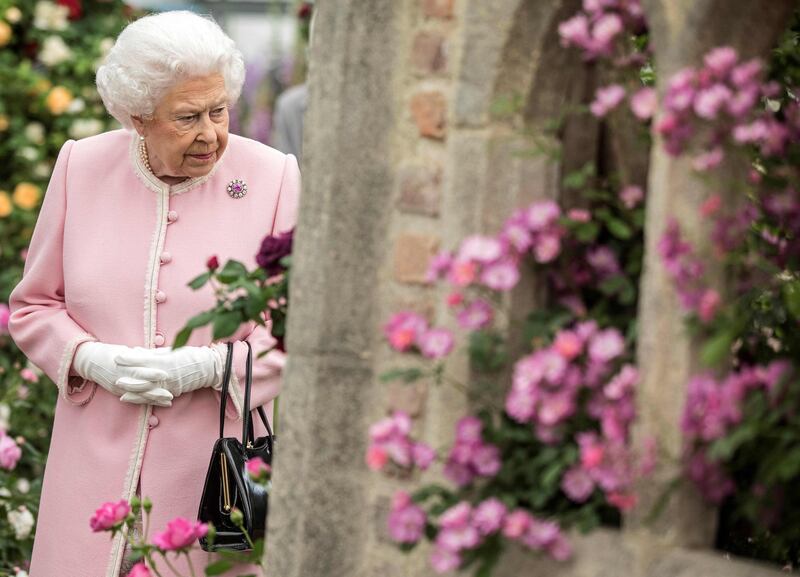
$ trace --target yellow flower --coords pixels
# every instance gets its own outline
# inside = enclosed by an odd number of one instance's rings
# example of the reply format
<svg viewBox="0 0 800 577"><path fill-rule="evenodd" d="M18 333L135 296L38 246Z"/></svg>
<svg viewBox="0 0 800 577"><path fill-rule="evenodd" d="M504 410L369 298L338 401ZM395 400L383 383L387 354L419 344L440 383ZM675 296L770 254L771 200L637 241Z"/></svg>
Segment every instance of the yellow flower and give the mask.
<svg viewBox="0 0 800 577"><path fill-rule="evenodd" d="M14 203L21 208L29 210L34 208L37 204L41 195L40 187L28 182L20 182L15 188L13 194Z"/></svg>
<svg viewBox="0 0 800 577"><path fill-rule="evenodd" d="M7 130L9 126L9 122L7 117L4 115L0 115L0 132L3 132Z"/></svg>
<svg viewBox="0 0 800 577"><path fill-rule="evenodd" d="M4 46L8 44L12 37L12 30L8 23L0 19L0 46Z"/></svg>
<svg viewBox="0 0 800 577"><path fill-rule="evenodd" d="M0 190L0 218L6 217L12 212L13 208L10 197L6 191Z"/></svg>
<svg viewBox="0 0 800 577"><path fill-rule="evenodd" d="M46 99L46 105L53 115L62 115L68 108L73 99L73 95L69 90L62 86L56 86L51 90Z"/></svg>

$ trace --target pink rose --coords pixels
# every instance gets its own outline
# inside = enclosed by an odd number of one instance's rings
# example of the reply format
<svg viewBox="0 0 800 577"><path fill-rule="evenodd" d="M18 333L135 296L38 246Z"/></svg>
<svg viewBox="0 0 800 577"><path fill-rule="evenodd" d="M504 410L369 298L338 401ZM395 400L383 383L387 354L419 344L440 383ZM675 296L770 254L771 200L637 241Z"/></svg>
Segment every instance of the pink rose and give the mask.
<svg viewBox="0 0 800 577"><path fill-rule="evenodd" d="M400 352L404 352L413 346L420 335L427 330L427 323L424 318L415 313L407 311L402 311L393 315L383 328L385 336L393 349Z"/></svg>
<svg viewBox="0 0 800 577"><path fill-rule="evenodd" d="M510 290L516 285L520 278L520 274L517 264L508 258L491 264L485 267L481 275L481 283L491 289L497 291L506 291Z"/></svg>
<svg viewBox="0 0 800 577"><path fill-rule="evenodd" d="M388 527L390 536L395 542L402 543L415 543L422 537L427 519L426 514L423 509L413 503L408 493L401 491L397 491L393 497L391 509L388 519Z"/></svg>
<svg viewBox="0 0 800 577"><path fill-rule="evenodd" d="M207 534L208 530L208 524L197 522L192 522L182 517L178 517L173 520L168 522L166 530L154 536L153 540L153 544L165 551L186 549L199 539Z"/></svg>
<svg viewBox="0 0 800 577"><path fill-rule="evenodd" d="M34 383L38 382L39 378L37 374L33 370L26 368L20 371L20 376L26 381Z"/></svg>
<svg viewBox="0 0 800 577"><path fill-rule="evenodd" d="M443 328L434 328L426 331L419 336L418 341L418 345L421 353L426 357L434 359L438 359L447 356L453 348L454 340L452 333L448 330Z"/></svg>
<svg viewBox="0 0 800 577"><path fill-rule="evenodd" d="M263 476L268 477L271 473L271 467L260 457L255 457L246 461L246 468L248 473L252 478L257 479Z"/></svg>
<svg viewBox="0 0 800 577"><path fill-rule="evenodd" d="M14 440L14 439L6 435L4 431L0 430L0 467L9 470L13 470L21 457L21 449Z"/></svg>
<svg viewBox="0 0 800 577"><path fill-rule="evenodd" d="M413 445L412 452L414 464L422 470L426 470L436 458L436 452L431 447L424 443L419 442Z"/></svg>
<svg viewBox="0 0 800 577"><path fill-rule="evenodd" d="M131 510L129 503L123 499L115 503L113 502L106 502L97 509L90 520L90 526L93 532L97 532L110 530L120 525L125 519Z"/></svg>
<svg viewBox="0 0 800 577"><path fill-rule="evenodd" d="M8 330L8 325L10 314L10 310L6 303L0 303L0 334L5 334Z"/></svg>
<svg viewBox="0 0 800 577"><path fill-rule="evenodd" d="M146 566L144 562L140 562L133 566L132 570L128 573L127 577L152 577L150 570Z"/></svg>
<svg viewBox="0 0 800 577"><path fill-rule="evenodd" d="M366 463L369 468L374 471L379 471L388 463L388 454L386 450L379 445L375 445L373 444L368 447L365 458Z"/></svg>
<svg viewBox="0 0 800 577"><path fill-rule="evenodd" d="M654 88L646 87L639 90L630 97L630 107L635 116L641 120L647 120L653 117L658 107L658 97Z"/></svg>
<svg viewBox="0 0 800 577"><path fill-rule="evenodd" d="M593 115L599 118L604 116L619 105L625 97L626 93L624 88L620 85L615 84L599 88L596 92L594 101L590 105L590 109Z"/></svg>

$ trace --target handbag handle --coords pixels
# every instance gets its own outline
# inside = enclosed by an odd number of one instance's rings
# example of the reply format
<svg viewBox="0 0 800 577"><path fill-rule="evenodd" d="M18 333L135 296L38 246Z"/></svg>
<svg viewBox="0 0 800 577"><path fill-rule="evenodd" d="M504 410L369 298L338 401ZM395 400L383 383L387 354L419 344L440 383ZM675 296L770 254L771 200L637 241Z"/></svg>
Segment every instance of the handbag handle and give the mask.
<svg viewBox="0 0 800 577"><path fill-rule="evenodd" d="M244 405L242 409L243 419L242 447L247 447L247 442L255 440L250 408L250 394L252 382L252 348L249 341L244 341L248 349L246 364L245 390ZM220 403L219 438L224 438L224 427L229 385L232 371L233 343L228 342L226 360L224 369ZM257 410L267 432L271 453L274 440L273 433L263 407L259 406Z"/></svg>

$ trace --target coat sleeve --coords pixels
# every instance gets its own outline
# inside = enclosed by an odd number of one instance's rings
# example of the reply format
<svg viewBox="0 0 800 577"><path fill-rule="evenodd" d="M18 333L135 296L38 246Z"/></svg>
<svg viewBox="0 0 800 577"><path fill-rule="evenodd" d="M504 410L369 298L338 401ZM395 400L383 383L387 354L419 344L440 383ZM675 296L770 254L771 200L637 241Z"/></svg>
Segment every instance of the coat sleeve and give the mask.
<svg viewBox="0 0 800 577"><path fill-rule="evenodd" d="M244 338L251 343L253 351L253 369L250 407L255 408L268 403L278 396L281 386L281 374L285 361L285 353L274 349L258 359L260 353L273 347L277 340L271 335L269 321L264 327L252 321L250 333ZM269 233L273 235L291 230L296 225L300 186L300 173L296 158L291 154L286 156L286 160L272 229ZM234 342L231 380L230 387L233 404L227 404L226 412L230 418L241 419L244 391L247 348L242 340ZM215 345L224 360L226 353L226 345ZM216 397L220 400L220 392L215 390Z"/></svg>
<svg viewBox="0 0 800 577"><path fill-rule="evenodd" d="M63 267L63 246L66 205L66 187L69 158L75 141L69 140L63 145L55 165L34 230L25 263L22 279L9 296L9 332L17 345L28 358L55 382L60 392L67 401L78 405L88 403L96 385L77 376L71 376L70 371L75 351L81 343L97 340L73 320L66 309Z"/></svg>

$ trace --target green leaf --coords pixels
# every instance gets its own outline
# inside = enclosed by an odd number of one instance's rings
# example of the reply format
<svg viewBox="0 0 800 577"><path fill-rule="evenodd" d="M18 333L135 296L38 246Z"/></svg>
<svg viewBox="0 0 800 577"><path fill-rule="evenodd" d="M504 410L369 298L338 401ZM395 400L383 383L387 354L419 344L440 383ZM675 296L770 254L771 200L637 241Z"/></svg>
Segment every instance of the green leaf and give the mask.
<svg viewBox="0 0 800 577"><path fill-rule="evenodd" d="M192 280L188 285L188 286L194 290L197 290L206 284L213 274L209 271L200 275Z"/></svg>
<svg viewBox="0 0 800 577"><path fill-rule="evenodd" d="M216 314L212 309L211 311L206 311L197 315L196 315L189 320L186 325L186 328L196 329L212 322Z"/></svg>
<svg viewBox="0 0 800 577"><path fill-rule="evenodd" d="M599 225L595 222L591 221L587 223L583 223L579 226L576 227L575 232L576 236L580 242L588 244L593 243L596 239L599 233L600 229Z"/></svg>
<svg viewBox="0 0 800 577"><path fill-rule="evenodd" d="M795 319L800 319L800 281L793 281L783 285L783 299L788 310L793 315Z"/></svg>
<svg viewBox="0 0 800 577"><path fill-rule="evenodd" d="M712 367L721 363L731 351L731 347L735 339L735 333L729 330L725 330L716 334L705 343L701 352L701 362L707 366Z"/></svg>
<svg viewBox="0 0 800 577"><path fill-rule="evenodd" d="M608 228L609 232L618 238L625 240L629 239L633 236L633 232L629 225L622 220L612 216L610 216L604 220Z"/></svg>
<svg viewBox="0 0 800 577"><path fill-rule="evenodd" d="M205 575L209 576L209 577L223 574L232 568L233 564L230 562L225 560L221 560L210 564L205 569Z"/></svg>
<svg viewBox="0 0 800 577"><path fill-rule="evenodd" d="M240 312L236 311L227 311L214 317L213 325L213 340L223 339L232 335L238 328L242 319Z"/></svg>
<svg viewBox="0 0 800 577"><path fill-rule="evenodd" d="M248 272L245 266L241 262L231 259L225 265L217 274L217 278L221 283L230 284L243 277L247 276Z"/></svg>
<svg viewBox="0 0 800 577"><path fill-rule="evenodd" d="M380 382L389 382L400 379L407 383L412 383L424 375L423 371L418 368L411 368L405 369L400 368L389 370L383 373L379 377Z"/></svg>
<svg viewBox="0 0 800 577"><path fill-rule="evenodd" d="M188 327L184 327L177 335L172 345L173 348L179 348L183 346L187 343L190 336L193 331L194 330Z"/></svg>

